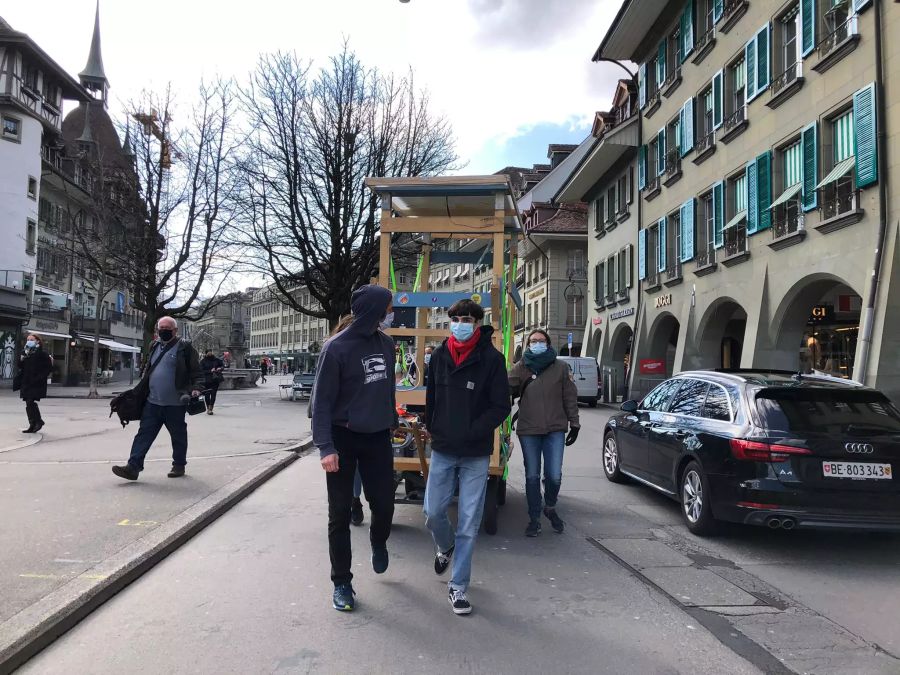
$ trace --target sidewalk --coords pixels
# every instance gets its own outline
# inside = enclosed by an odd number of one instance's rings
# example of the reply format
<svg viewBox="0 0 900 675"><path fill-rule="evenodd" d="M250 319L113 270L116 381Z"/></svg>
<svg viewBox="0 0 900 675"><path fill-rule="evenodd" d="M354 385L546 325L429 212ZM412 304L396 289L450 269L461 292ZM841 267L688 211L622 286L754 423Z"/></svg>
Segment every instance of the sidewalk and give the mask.
<svg viewBox="0 0 900 675"><path fill-rule="evenodd" d="M292 465L103 607L20 670L30 674L67 672L116 673L262 673L285 672L348 673L721 673L738 674L758 672L685 615L660 598L585 540L584 534L571 527L561 537L548 531L538 539L525 539L524 497L511 486L497 537L480 535L470 596L475 610L469 617L454 616L447 601L446 577L437 578L432 569L432 548L420 507L398 504L389 546L391 557L389 572L379 577L371 571L366 527L353 528L358 609L350 615L332 610L326 535L327 508L323 477L316 456L306 456Z"/></svg>

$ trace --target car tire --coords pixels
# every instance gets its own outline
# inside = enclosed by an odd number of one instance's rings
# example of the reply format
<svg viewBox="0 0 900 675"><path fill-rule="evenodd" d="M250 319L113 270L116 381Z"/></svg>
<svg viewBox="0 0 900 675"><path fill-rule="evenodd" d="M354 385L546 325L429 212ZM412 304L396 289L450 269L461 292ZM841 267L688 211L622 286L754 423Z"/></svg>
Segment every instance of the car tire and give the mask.
<svg viewBox="0 0 900 675"><path fill-rule="evenodd" d="M718 522L714 519L711 507L711 494L708 481L702 468L698 462L690 461L681 474L679 481L679 502L682 517L689 531L699 536L710 536L716 534L718 530Z"/></svg>
<svg viewBox="0 0 900 675"><path fill-rule="evenodd" d="M620 460L618 446L615 435L609 431L604 437L602 452L602 460L604 473L607 479L614 483L623 483L627 482L627 478L620 470Z"/></svg>
<svg viewBox="0 0 900 675"><path fill-rule="evenodd" d="M589 408L596 408L598 404L598 399L594 398L587 400L587 404Z"/></svg>

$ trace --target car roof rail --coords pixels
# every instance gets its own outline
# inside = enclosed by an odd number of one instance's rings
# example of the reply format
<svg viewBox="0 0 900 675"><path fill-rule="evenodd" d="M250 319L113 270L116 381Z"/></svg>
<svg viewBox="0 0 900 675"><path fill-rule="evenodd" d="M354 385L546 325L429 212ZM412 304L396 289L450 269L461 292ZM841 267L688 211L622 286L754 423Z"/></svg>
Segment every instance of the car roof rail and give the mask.
<svg viewBox="0 0 900 675"><path fill-rule="evenodd" d="M829 374L822 371L815 371L814 369L813 373L795 373L792 378L798 381L809 380L838 383L854 387L864 387L867 386L858 381L847 378L840 377Z"/></svg>
<svg viewBox="0 0 900 675"><path fill-rule="evenodd" d="M724 378L740 382L746 381L739 374L720 369L702 369L698 370L682 371L672 377L688 376L697 377L721 376Z"/></svg>

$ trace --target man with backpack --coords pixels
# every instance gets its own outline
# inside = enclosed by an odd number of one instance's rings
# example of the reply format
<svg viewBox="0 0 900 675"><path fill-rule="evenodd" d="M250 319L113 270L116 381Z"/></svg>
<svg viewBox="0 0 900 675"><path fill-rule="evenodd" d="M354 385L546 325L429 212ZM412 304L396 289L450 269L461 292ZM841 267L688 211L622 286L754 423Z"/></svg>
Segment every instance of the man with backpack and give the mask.
<svg viewBox="0 0 900 675"><path fill-rule="evenodd" d="M157 324L157 340L152 344L142 375L142 382L149 392L144 406L139 429L134 439L129 459L126 465L112 467L112 472L119 477L136 481L144 467L144 459L162 427L166 427L171 437L173 450L173 463L167 477L174 478L184 476L188 443L185 417L190 399L200 396L204 378L197 352L190 343L177 338L177 322L172 317L162 317Z"/></svg>

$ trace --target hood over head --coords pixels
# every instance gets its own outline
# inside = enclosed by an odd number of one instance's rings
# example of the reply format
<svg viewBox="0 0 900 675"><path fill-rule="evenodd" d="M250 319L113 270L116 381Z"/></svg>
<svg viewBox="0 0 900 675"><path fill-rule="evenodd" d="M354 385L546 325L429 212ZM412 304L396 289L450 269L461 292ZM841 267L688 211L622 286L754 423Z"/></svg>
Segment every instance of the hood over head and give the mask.
<svg viewBox="0 0 900 675"><path fill-rule="evenodd" d="M375 333L386 313L387 308L391 301L393 296L389 290L381 286L375 285L364 285L352 293L351 308L354 319L350 328L355 332L370 335Z"/></svg>

